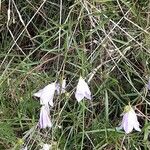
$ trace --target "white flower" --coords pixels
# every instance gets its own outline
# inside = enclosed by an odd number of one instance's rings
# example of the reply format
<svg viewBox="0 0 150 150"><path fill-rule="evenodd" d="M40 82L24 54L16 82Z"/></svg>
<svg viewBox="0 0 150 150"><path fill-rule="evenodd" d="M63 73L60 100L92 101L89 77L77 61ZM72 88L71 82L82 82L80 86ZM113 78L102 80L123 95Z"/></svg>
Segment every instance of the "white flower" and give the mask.
<svg viewBox="0 0 150 150"><path fill-rule="evenodd" d="M124 112L125 110L125 113L123 115L123 119L120 127L118 128L122 129L122 127L127 134L129 133L134 129L137 131L141 131L141 129L139 127L139 122L138 122L136 114L132 107L129 105L128 104L125 108Z"/></svg>
<svg viewBox="0 0 150 150"><path fill-rule="evenodd" d="M51 128L52 127L52 123L50 119L49 108L48 106L44 105L41 107L40 113L39 126L39 127L45 129L43 128L50 127Z"/></svg>
<svg viewBox="0 0 150 150"><path fill-rule="evenodd" d="M57 94L61 94L66 92L66 79L63 79L61 84L59 83L56 84L56 86Z"/></svg>
<svg viewBox="0 0 150 150"><path fill-rule="evenodd" d="M75 94L75 98L76 98L79 103L84 97L90 100L91 100L91 92L88 85L82 77L80 76L77 86Z"/></svg>
<svg viewBox="0 0 150 150"><path fill-rule="evenodd" d="M52 146L48 144L43 144L43 148L40 150L51 150Z"/></svg>
<svg viewBox="0 0 150 150"><path fill-rule="evenodd" d="M53 98L55 93L56 87L56 83L54 82L46 86L42 89L40 90L36 93L33 95L40 98L40 104L43 105L48 105L48 104L52 106L53 108Z"/></svg>

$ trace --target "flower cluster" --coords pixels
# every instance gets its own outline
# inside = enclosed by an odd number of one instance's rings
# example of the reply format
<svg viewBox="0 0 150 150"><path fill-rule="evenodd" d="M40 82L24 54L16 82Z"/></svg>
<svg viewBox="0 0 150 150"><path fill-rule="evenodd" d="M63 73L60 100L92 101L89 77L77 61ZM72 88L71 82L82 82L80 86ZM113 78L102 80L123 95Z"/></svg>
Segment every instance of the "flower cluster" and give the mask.
<svg viewBox="0 0 150 150"><path fill-rule="evenodd" d="M33 95L40 98L40 104L42 105L41 107L39 123L39 127L45 129L43 128L50 127L50 128L52 127L52 123L51 121L49 105L52 107L54 106L53 100L55 93L56 90L58 95L66 92L66 80L64 79L61 84L56 82L54 82L46 86L42 89L40 90L36 93ZM139 127L139 122L138 122L136 114L132 107L129 105L128 104L125 108L123 115L123 119L119 128L120 129L124 129L125 133L129 133L134 129L138 131L142 131L141 130ZM88 85L83 78L83 77L80 76L79 81L78 81L75 93L75 97L78 102L85 98L91 100L92 98L90 89Z"/></svg>
<svg viewBox="0 0 150 150"><path fill-rule="evenodd" d="M50 113L50 106L52 107L54 106L54 102L53 101L55 93L58 95L66 92L66 81L65 79L61 82L63 83L52 82L54 83L49 84L42 89L37 92L38 93L32 94L36 97L40 98L41 109L40 110L40 116L38 125L40 129L44 129L48 127L50 128L52 127L52 123ZM123 117L120 127L117 128L119 129L123 129L127 135L129 133L134 129L139 132L141 131L139 122L138 121L137 116L134 110L131 106L132 105L127 105L124 110ZM80 76L79 80L76 87L75 96L76 100L79 102L83 99L85 98L89 100L93 99L92 98L90 89L88 85L82 77ZM47 150L51 149L51 145L45 144L44 144L42 149L40 150ZM150 80L146 88L150 89ZM27 150L27 146L23 148L23 150Z"/></svg>
<svg viewBox="0 0 150 150"><path fill-rule="evenodd" d="M64 79L61 84L56 82L49 84L42 89L37 92L38 93L33 94L33 96L40 98L40 104L43 106L41 106L39 122L39 127L42 129L49 127L52 127L51 117L50 116L50 110L49 106L53 107L54 105L53 99L54 99L55 92L57 92L57 94L61 94L66 92L66 80ZM82 77L80 76L77 86L75 94L75 96L78 102L80 102L83 98L87 98L87 99L91 100L91 92L88 85Z"/></svg>
<svg viewBox="0 0 150 150"><path fill-rule="evenodd" d="M61 84L59 83L54 82L46 86L42 89L40 90L36 93L33 95L40 98L40 104L42 105L40 114L39 125L40 128L52 127L52 123L50 117L50 112L49 105L53 107L54 105L53 100L55 92L56 90L57 92L57 94L65 93L66 91L66 80L64 79ZM123 119L119 128L120 129L124 129L125 133L129 133L134 129L138 131L142 131L141 130L139 127L139 122L138 122L136 114L132 107L129 105L128 104L125 108L123 115ZM79 81L78 81L75 93L75 97L78 102L85 98L91 100L92 98L90 89L88 85L82 77L80 75Z"/></svg>

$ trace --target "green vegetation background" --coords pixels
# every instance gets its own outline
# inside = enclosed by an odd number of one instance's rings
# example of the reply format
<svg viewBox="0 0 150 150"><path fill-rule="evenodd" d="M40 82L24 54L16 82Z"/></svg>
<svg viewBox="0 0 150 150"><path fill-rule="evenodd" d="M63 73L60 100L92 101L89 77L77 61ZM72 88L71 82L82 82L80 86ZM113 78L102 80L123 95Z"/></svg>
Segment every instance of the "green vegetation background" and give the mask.
<svg viewBox="0 0 150 150"><path fill-rule="evenodd" d="M150 0L48 0L34 0L30 1L1 0L0 11L0 38L1 42L0 47L0 150L19 149L22 143L27 144L30 150L39 150L42 143L48 143L53 145L53 149L58 150L132 150L145 150L150 149L150 112L149 93L146 88L146 84L149 80L150 56ZM54 99L55 106L51 110L52 119L54 126L52 129L39 131L36 127L38 121L40 109L39 101L32 97L33 93L37 91L46 85L56 80L62 80L63 77L67 79L67 93ZM133 132L126 136L123 131L117 132L115 128L121 123L123 108L129 101L131 105L136 106L136 111L140 117L138 118L143 132ZM89 85L93 95L92 101L85 100L80 104L75 100L74 91L80 75L89 80Z"/></svg>

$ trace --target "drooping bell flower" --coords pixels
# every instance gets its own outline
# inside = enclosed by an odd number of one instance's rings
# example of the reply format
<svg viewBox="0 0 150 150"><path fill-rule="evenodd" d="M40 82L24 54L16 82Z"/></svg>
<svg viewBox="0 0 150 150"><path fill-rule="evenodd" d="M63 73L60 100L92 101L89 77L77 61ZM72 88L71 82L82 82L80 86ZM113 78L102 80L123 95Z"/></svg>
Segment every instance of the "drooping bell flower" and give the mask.
<svg viewBox="0 0 150 150"><path fill-rule="evenodd" d="M56 83L54 82L50 84L49 84L42 89L40 90L36 93L33 95L40 98L40 104L43 105L48 105L48 104L53 107L54 103L53 105L53 100L56 88Z"/></svg>
<svg viewBox="0 0 150 150"><path fill-rule="evenodd" d="M45 105L44 104L41 108L40 113L39 126L41 129L45 129L46 127L50 127L51 128L52 127L52 123L50 118L49 107Z"/></svg>
<svg viewBox="0 0 150 150"><path fill-rule="evenodd" d="M135 130L140 132L141 130L139 126L140 126L138 121L137 116L135 112L131 106L129 105L127 105L124 110L123 117L121 124L122 125L118 128L123 129L124 129L125 133L127 133L127 134L131 132L132 132L133 129L135 129Z"/></svg>
<svg viewBox="0 0 150 150"><path fill-rule="evenodd" d="M79 103L83 98L86 98L90 100L91 100L91 92L88 85L82 77L80 76L78 83L76 88L75 97Z"/></svg>

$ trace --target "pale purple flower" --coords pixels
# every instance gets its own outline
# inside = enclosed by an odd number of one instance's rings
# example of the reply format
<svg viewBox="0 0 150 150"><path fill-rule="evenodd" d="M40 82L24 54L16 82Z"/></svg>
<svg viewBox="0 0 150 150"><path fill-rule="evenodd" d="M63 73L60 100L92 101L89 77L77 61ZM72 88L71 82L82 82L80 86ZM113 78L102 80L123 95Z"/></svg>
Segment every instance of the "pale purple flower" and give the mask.
<svg viewBox="0 0 150 150"><path fill-rule="evenodd" d="M141 131L140 127L138 126L140 126L138 120L137 121L137 116L135 112L131 106L129 105L128 104L125 108L125 112L123 114L123 118L121 124L122 125L118 128L123 129L124 129L125 133L129 134L127 133L129 133L134 129L137 131Z"/></svg>
<svg viewBox="0 0 150 150"><path fill-rule="evenodd" d="M51 150L52 146L48 144L43 144L43 148L40 150Z"/></svg>
<svg viewBox="0 0 150 150"><path fill-rule="evenodd" d="M76 98L79 103L84 97L90 100L91 100L91 92L88 85L82 77L80 76L78 83L76 88L75 97Z"/></svg>
<svg viewBox="0 0 150 150"><path fill-rule="evenodd" d="M63 79L61 83L57 83L56 86L57 94L61 94L66 92L66 79Z"/></svg>
<svg viewBox="0 0 150 150"><path fill-rule="evenodd" d="M47 127L51 127L50 128L52 127L52 123L50 118L49 107L45 105L44 104L41 108L40 113L39 126L42 130L43 127L43 129Z"/></svg>
<svg viewBox="0 0 150 150"><path fill-rule="evenodd" d="M55 93L56 87L56 83L54 82L50 84L49 84L42 89L40 90L36 93L33 95L40 98L40 104L43 105L48 105L48 104L52 106L53 106L53 98Z"/></svg>

